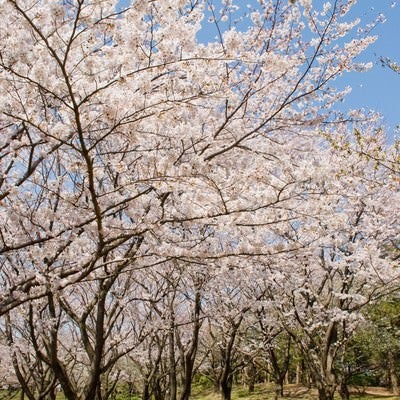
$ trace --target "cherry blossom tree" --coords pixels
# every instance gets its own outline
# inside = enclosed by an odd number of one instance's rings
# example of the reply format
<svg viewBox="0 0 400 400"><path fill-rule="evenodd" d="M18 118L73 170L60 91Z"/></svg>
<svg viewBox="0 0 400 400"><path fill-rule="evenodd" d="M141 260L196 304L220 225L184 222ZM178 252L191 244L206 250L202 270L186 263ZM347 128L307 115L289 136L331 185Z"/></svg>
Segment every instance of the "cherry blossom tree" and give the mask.
<svg viewBox="0 0 400 400"><path fill-rule="evenodd" d="M385 246L398 240L397 200L398 196L398 157L390 152L383 155L380 131L375 130L369 135L368 154L360 145L360 132L356 129L354 142L347 141L347 157L340 151L340 162L334 149L320 153L315 161L319 164L313 171L313 185L309 188L303 221L297 220L287 238L308 244L293 255L285 254L275 261L271 269L277 287L271 289L271 298L275 304L285 328L295 340L312 374L319 391L321 400L332 399L342 373L337 362L341 353L363 317L361 311L365 306L398 289L399 271L395 260L385 254ZM314 193L319 193L318 202L313 205L311 198ZM326 179L326 172L330 175L331 179ZM342 391L344 399L347 392Z"/></svg>
<svg viewBox="0 0 400 400"><path fill-rule="evenodd" d="M296 133L320 123L327 106L343 95L327 85L343 71L364 68L351 60L374 38L360 38L345 43L341 40L357 23L342 20L353 2L337 1L321 10L314 9L307 0L290 5L280 1L261 2L249 18L250 26L244 33L232 28L222 33L219 42L199 44L197 36L205 10L202 2L134 2L125 9L119 9L114 1L57 3L9 0L1 3L4 26L1 33L2 114L1 195L2 313L29 299L40 297L86 278L97 269L123 265L129 261L146 265L174 256L197 257L201 254L221 253L214 232L234 230L236 238L247 235L231 223L238 215L258 219L261 213L275 212L274 205L284 200L286 192L295 182L276 177L276 169L285 165L286 150ZM218 227L208 228L217 221Z"/></svg>
<svg viewBox="0 0 400 400"><path fill-rule="evenodd" d="M398 63L389 58L385 57L381 57L381 60L380 58L383 67L387 67L391 69L393 71L397 73L399 73L400 71L400 67Z"/></svg>
<svg viewBox="0 0 400 400"><path fill-rule="evenodd" d="M180 364L185 381L184 400L189 396L201 326L202 303L213 290L208 279L220 289L215 304L223 304L224 285L211 277L232 269L248 273L262 265L270 301L292 309L280 309L285 329L292 332L284 317L297 311L299 324L313 315L315 301L304 302L311 290L332 299L323 319L340 311L332 322L334 332L356 308L387 290L389 264L385 258L379 258L379 249L397 240L389 198L395 193L397 167L393 157L377 145L370 149L363 132L350 141L339 135L347 129L342 117L331 111L331 106L348 92L335 90L332 82L344 72L365 70L369 65L354 62L357 55L376 39L354 29L360 22L347 19L354 0L337 0L314 6L311 1L259 0L245 16L233 1L223 1L221 5L195 0L97 1L4 0L0 2L0 90L0 309L10 347L15 337L11 331L29 326L27 345L49 369L69 399L102 399L110 395L109 379L116 382L120 367L144 342L156 320L165 322L146 344L158 341L159 347L149 358L153 361L168 353L163 365L169 367L168 392L172 400L178 395L177 369ZM238 285L237 299L247 299L230 320L224 385L229 399L232 372L230 355L244 317L262 296L247 297L245 285ZM204 44L198 39L207 16L217 32L217 39ZM61 351L62 329L69 330L74 343ZM85 375L83 388L75 385L77 371ZM144 375L152 379L158 374L150 365ZM141 274L160 280L154 288ZM331 375L327 366L322 387ZM275 289L282 285L282 295Z"/></svg>
<svg viewBox="0 0 400 400"><path fill-rule="evenodd" d="M107 277L98 277L97 281L81 283L67 289L60 295L50 296L26 303L22 306L7 313L6 320L6 328L7 338L13 349L12 358L17 377L25 394L31 399L55 398L55 388L59 383L67 399L106 399L114 392L122 371L119 362L147 336L150 326L145 324L137 316L142 303L128 294L131 289L136 295L140 292L135 289L129 276L112 275ZM24 351L16 351L17 348Z"/></svg>
<svg viewBox="0 0 400 400"><path fill-rule="evenodd" d="M288 373L290 361L292 356L292 337L286 333L279 320L279 317L270 306L268 300L258 308L255 313L257 324L257 339L261 348L260 355L267 361L266 370L270 374L275 385L275 398L283 397L284 393L284 385L285 379Z"/></svg>

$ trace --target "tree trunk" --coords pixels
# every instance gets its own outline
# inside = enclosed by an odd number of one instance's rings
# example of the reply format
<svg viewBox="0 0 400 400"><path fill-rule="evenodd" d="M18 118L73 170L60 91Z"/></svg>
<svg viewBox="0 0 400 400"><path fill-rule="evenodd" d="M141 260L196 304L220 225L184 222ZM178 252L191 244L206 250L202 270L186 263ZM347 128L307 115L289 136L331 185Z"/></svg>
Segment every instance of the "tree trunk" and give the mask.
<svg viewBox="0 0 400 400"><path fill-rule="evenodd" d="M194 360L195 360L191 355L187 354L185 356L185 368L183 380L182 385L182 391L180 396L180 400L189 400L191 393L191 389L193 374Z"/></svg>
<svg viewBox="0 0 400 400"><path fill-rule="evenodd" d="M253 362L250 361L247 371L248 373L248 389L249 393L253 393L255 389L255 385L257 376L257 371L255 366Z"/></svg>
<svg viewBox="0 0 400 400"><path fill-rule="evenodd" d="M231 398L232 385L233 381L232 358L232 354L238 329L243 319L243 315L237 323L233 324L232 329L228 342L223 350L223 363L224 363L220 381L223 400L230 400Z"/></svg>
<svg viewBox="0 0 400 400"><path fill-rule="evenodd" d="M347 384L345 379L344 378L341 382L339 392L340 396L342 400L348 400L350 399L350 395Z"/></svg>
<svg viewBox="0 0 400 400"><path fill-rule="evenodd" d="M274 400L278 400L279 398L283 396L283 384L280 384L275 382L274 393Z"/></svg>
<svg viewBox="0 0 400 400"><path fill-rule="evenodd" d="M231 400L232 386L233 381L232 376L232 374L229 374L228 378L221 381L221 388L222 400Z"/></svg>
<svg viewBox="0 0 400 400"><path fill-rule="evenodd" d="M191 388L193 377L194 366L196 358L197 351L199 338L199 334L201 325L200 319L201 307L201 293L199 288L198 288L195 295L195 300L193 316L193 325L191 341L189 348L186 352L183 352L183 374L182 391L180 396L180 400L189 400L191 393Z"/></svg>
<svg viewBox="0 0 400 400"><path fill-rule="evenodd" d="M175 352L175 340L173 322L171 324L172 326L169 333L169 400L176 400L177 398L177 379L176 375Z"/></svg>
<svg viewBox="0 0 400 400"><path fill-rule="evenodd" d="M296 368L296 377L295 379L296 385L300 385L302 377L302 374L301 371L302 373L301 369L302 371L301 364L299 363L297 363Z"/></svg>
<svg viewBox="0 0 400 400"><path fill-rule="evenodd" d="M275 399L279 399L277 398L283 397L284 393L284 377L278 377L274 379L275 389Z"/></svg>
<svg viewBox="0 0 400 400"><path fill-rule="evenodd" d="M150 400L150 396L149 383L147 380L144 384L142 395L142 400Z"/></svg>
<svg viewBox="0 0 400 400"><path fill-rule="evenodd" d="M154 396L154 400L165 400L165 397L167 396L164 396L162 388L159 377L156 377L154 381L154 388L153 392Z"/></svg>
<svg viewBox="0 0 400 400"><path fill-rule="evenodd" d="M216 379L214 382L214 391L215 393L219 393L221 389L221 384L220 379Z"/></svg>
<svg viewBox="0 0 400 400"><path fill-rule="evenodd" d="M395 366L396 366L395 359L394 355L392 351L388 351L388 373L390 381L391 389L392 393L397 396L400 394L398 377L396 373Z"/></svg>
<svg viewBox="0 0 400 400"><path fill-rule="evenodd" d="M249 393L254 393L255 389L255 379L252 377L250 377L250 380L248 385L248 389Z"/></svg>
<svg viewBox="0 0 400 400"><path fill-rule="evenodd" d="M326 387L322 387L318 388L318 390L319 400L334 400L335 387L328 386Z"/></svg>
<svg viewBox="0 0 400 400"><path fill-rule="evenodd" d="M85 400L91 400L96 399L100 400L101 396L101 373L102 375L101 366L103 357L105 341L104 334L104 328L106 309L106 297L110 284L108 281L105 284L101 283L99 298L96 311L95 332L95 337L94 350L91 361L90 372L90 378L85 391Z"/></svg>
<svg viewBox="0 0 400 400"><path fill-rule="evenodd" d="M318 384L319 400L333 400L336 387L336 379L335 375L333 371L333 366L334 356L332 353L332 346L336 343L337 339L337 322L332 321L328 327L326 334L325 346L324 346L321 357L322 376L317 379Z"/></svg>

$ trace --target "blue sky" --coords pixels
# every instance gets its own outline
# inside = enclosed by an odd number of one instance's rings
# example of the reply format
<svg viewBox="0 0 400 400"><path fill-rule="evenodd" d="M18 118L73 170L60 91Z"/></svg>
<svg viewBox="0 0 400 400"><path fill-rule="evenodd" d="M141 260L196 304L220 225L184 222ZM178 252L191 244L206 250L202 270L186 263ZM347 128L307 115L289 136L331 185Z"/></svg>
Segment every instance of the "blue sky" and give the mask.
<svg viewBox="0 0 400 400"><path fill-rule="evenodd" d="M389 133L393 134L396 125L400 124L400 76L387 68L382 68L378 58L383 57L389 57L400 62L400 1L386 0L358 0L357 5L353 7L352 15L360 17L365 24L374 20L379 13L383 13L386 18L386 22L378 25L371 33L379 36L377 41L360 56L362 60L372 61L374 65L372 69L367 72L359 74L355 73L344 75L337 83L351 86L353 90L342 105L346 108L362 108L373 109L381 113L388 128Z"/></svg>
<svg viewBox="0 0 400 400"><path fill-rule="evenodd" d="M360 73L347 73L331 84L340 87L352 86L352 91L338 108L343 111L360 108L377 111L382 115L383 122L387 127L388 134L392 138L397 126L400 122L400 76L387 68L383 68L380 61L381 57L387 57L400 62L400 0L358 0L352 9L348 18L352 20L356 18L361 18L360 27L375 22L381 13L385 16L385 21L376 25L369 34L378 36L377 41L361 54L358 61L373 62L373 66L368 72ZM199 37L204 40L212 40L217 33L214 29L208 32L205 28ZM239 5L241 10L245 10L248 3L255 4L256 0L237 0L233 3ZM313 4L318 7L328 0L313 0Z"/></svg>
<svg viewBox="0 0 400 400"><path fill-rule="evenodd" d="M360 57L360 61L373 61L373 68L367 72L346 74L335 82L340 88L348 85L352 87L352 91L346 98L340 108L344 110L358 108L372 109L381 113L384 122L391 137L394 133L396 126L400 124L400 76L389 69L381 67L380 57L389 57L400 62L400 0L358 0L352 10L351 17L360 17L364 25L374 21L381 12L386 18L386 22L378 24L370 33L379 36L377 41L366 50ZM239 5L242 10L246 8L246 4L252 3L256 0L234 0L235 4ZM199 39L210 40L217 32L203 32ZM322 4L327 0L313 0L314 5ZM120 0L120 5L127 5L130 0Z"/></svg>

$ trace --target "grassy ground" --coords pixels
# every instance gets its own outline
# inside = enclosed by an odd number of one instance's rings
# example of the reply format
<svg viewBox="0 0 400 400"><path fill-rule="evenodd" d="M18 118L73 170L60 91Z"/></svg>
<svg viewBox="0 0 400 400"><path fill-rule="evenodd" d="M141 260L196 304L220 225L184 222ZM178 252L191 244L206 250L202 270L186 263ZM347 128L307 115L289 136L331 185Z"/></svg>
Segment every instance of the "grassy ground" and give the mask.
<svg viewBox="0 0 400 400"><path fill-rule="evenodd" d="M267 384L256 385L254 393L249 393L247 387L234 387L232 394L232 400L274 400L274 389L273 385ZM400 400L399 396L393 396L386 390L382 388L351 388L351 400ZM318 400L318 396L316 390L310 390L301 386L291 385L286 385L283 400ZM211 389L204 389L194 388L193 393L193 400L221 400L220 394L216 393ZM15 392L11 394L4 391L0 390L0 400L15 400L19 399L19 393ZM60 392L57 396L57 400L66 400ZM137 397L129 399L125 396L123 400L136 400ZM339 400L339 396L335 397Z"/></svg>
<svg viewBox="0 0 400 400"><path fill-rule="evenodd" d="M16 390L14 391L0 390L0 400L20 400L21 396L20 391ZM57 400L65 400L65 396L61 393L58 393L56 399ZM25 398L26 399L27 399L26 395Z"/></svg>
<svg viewBox="0 0 400 400"><path fill-rule="evenodd" d="M232 400L274 400L274 389L273 385L267 384L256 385L254 393L249 393L247 387L235 387L232 394ZM393 396L387 391L381 388L352 388L351 393L351 400L399 400L399 396ZM287 385L285 387L283 399L314 400L318 400L317 390L310 390L304 387L293 385ZM207 390L200 393L197 393L192 397L196 400L220 400L220 395L211 390ZM338 400L341 398L337 395Z"/></svg>

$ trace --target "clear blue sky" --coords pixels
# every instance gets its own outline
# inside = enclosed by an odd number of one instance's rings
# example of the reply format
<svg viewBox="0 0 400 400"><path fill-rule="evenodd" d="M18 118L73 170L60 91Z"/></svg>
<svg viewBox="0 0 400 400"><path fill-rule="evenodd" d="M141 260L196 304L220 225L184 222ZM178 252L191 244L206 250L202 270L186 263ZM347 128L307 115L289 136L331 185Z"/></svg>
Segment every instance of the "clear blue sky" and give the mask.
<svg viewBox="0 0 400 400"><path fill-rule="evenodd" d="M352 15L360 17L365 24L374 20L379 13L383 13L386 18L386 22L378 25L371 33L379 36L377 41L372 45L362 54L361 59L372 61L374 64L373 68L367 72L360 74L353 73L345 75L338 83L348 84L353 88L352 92L346 99L343 106L350 108L362 108L373 109L381 113L388 128L390 133L393 133L396 126L400 124L400 76L387 68L382 68L378 58L383 57L389 57L400 62L400 1L386 0L358 0L357 5L353 9Z"/></svg>

